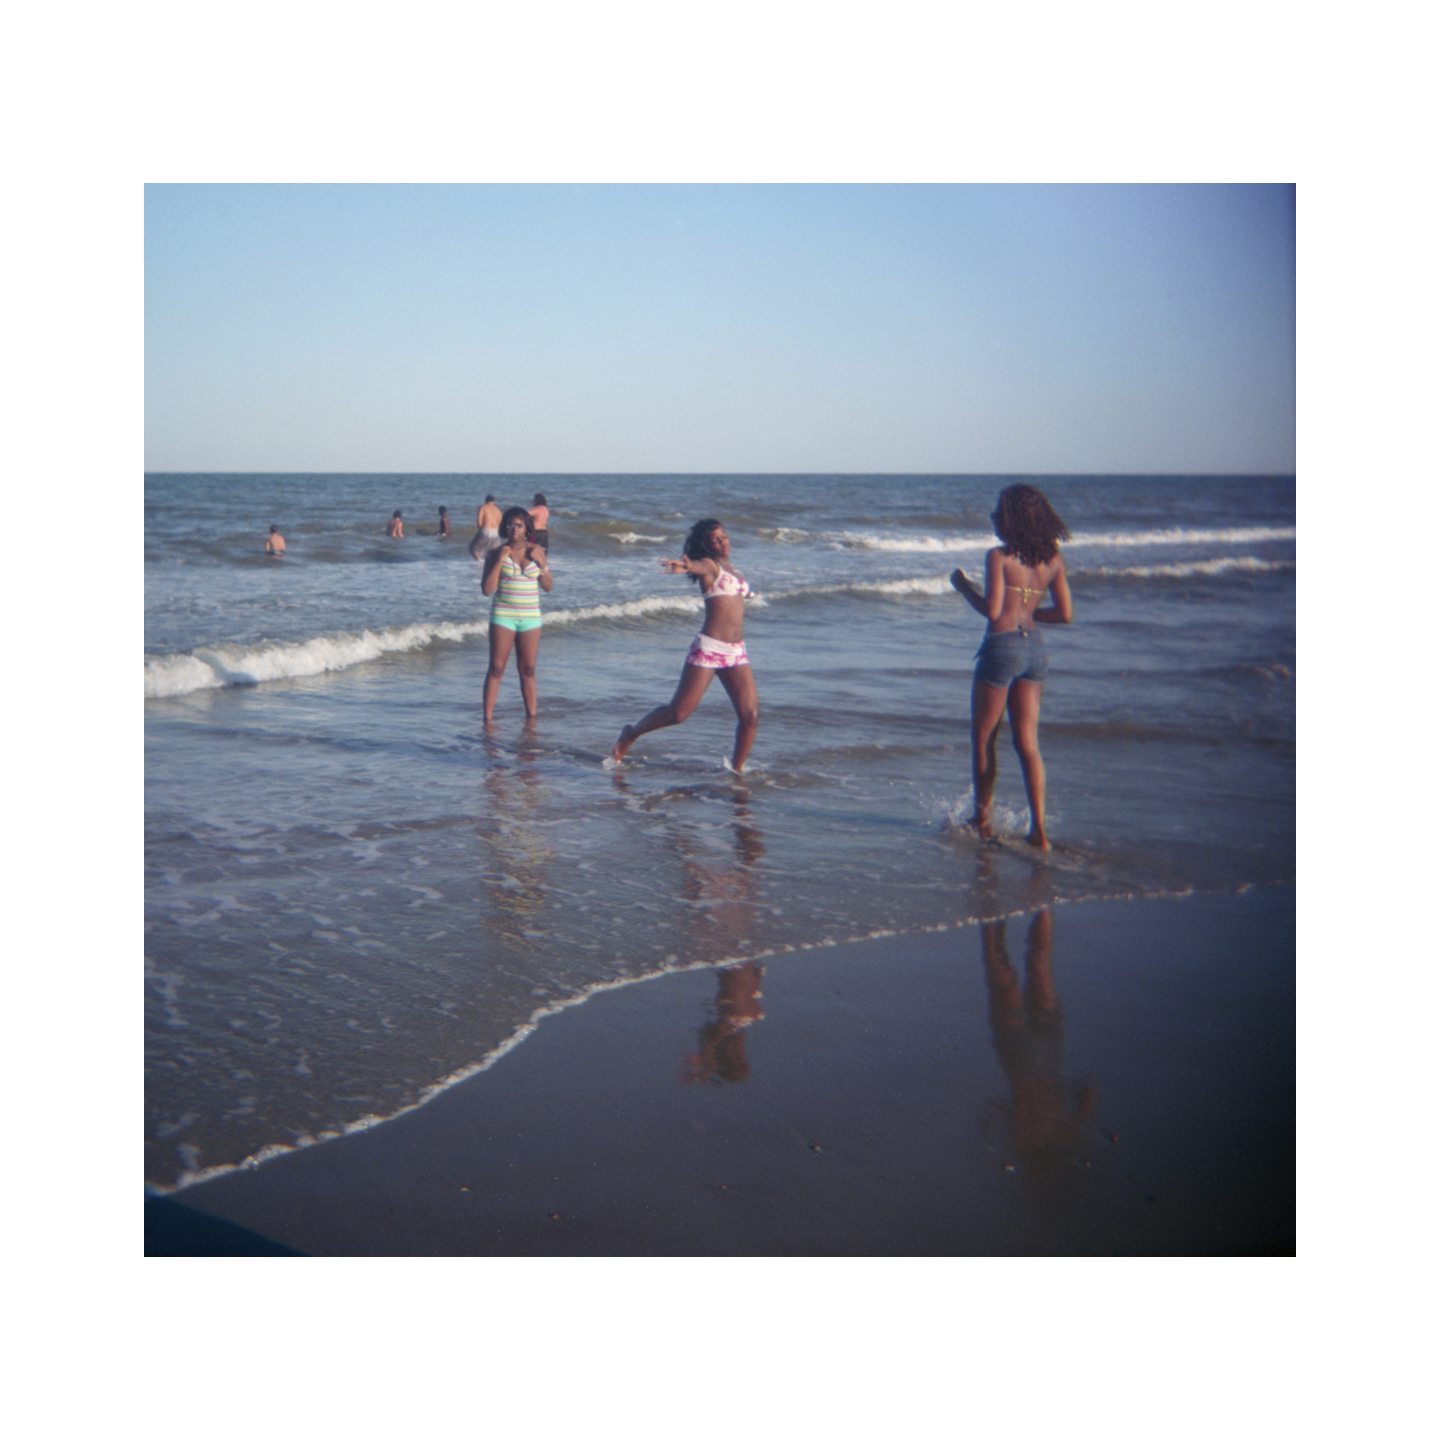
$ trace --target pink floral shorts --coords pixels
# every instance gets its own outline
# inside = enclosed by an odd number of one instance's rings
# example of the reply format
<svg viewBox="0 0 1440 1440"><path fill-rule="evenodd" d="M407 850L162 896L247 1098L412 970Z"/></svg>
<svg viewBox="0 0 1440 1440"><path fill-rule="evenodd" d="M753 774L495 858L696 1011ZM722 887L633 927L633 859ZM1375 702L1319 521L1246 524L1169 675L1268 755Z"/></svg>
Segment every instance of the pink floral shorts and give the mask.
<svg viewBox="0 0 1440 1440"><path fill-rule="evenodd" d="M743 641L733 644L721 641L702 633L693 640L686 657L686 664L702 668L719 669L733 668L750 664Z"/></svg>

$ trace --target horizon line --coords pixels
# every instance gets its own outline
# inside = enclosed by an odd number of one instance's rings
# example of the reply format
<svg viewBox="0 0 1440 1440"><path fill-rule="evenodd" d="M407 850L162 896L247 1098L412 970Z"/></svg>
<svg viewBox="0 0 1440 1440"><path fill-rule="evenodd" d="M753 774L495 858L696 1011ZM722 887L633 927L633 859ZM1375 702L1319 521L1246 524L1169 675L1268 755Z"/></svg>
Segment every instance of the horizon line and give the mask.
<svg viewBox="0 0 1440 1440"><path fill-rule="evenodd" d="M908 470L880 471L776 470L627 470L505 471L405 470L389 469L367 470L343 469L309 470L275 469L212 470L204 469L144 469L143 475L292 475L319 476L342 475L387 475L562 478L567 477L742 477L755 476L881 478L915 476L969 478L974 477L997 478L1021 477L1048 478L1240 478L1295 479L1296 471L1241 470L1203 471L1108 470L1065 471L1049 470Z"/></svg>

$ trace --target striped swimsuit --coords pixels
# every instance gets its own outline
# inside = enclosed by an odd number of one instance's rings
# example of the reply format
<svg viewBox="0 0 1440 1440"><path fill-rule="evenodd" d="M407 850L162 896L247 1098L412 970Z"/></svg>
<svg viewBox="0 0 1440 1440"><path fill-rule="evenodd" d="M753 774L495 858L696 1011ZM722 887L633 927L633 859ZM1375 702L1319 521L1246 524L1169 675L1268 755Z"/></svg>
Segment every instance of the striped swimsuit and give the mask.
<svg viewBox="0 0 1440 1440"><path fill-rule="evenodd" d="M507 553L500 562L500 578L492 603L489 623L519 632L539 627L541 623L538 577L542 574L539 565L532 560L522 569L516 564L512 556Z"/></svg>

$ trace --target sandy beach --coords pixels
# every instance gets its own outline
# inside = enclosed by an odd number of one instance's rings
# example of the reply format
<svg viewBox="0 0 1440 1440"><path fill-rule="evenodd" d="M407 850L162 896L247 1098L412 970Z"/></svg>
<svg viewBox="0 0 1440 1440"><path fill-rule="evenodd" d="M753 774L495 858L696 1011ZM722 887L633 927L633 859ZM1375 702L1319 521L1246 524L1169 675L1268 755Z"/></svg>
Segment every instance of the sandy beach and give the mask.
<svg viewBox="0 0 1440 1440"><path fill-rule="evenodd" d="M486 1070L390 1122L146 1201L146 1254L481 1255L1288 1255L1295 1247L1295 890L1284 884L1235 894L1066 904L992 923L778 954L741 967L684 971L604 992L544 1019L529 1038Z"/></svg>

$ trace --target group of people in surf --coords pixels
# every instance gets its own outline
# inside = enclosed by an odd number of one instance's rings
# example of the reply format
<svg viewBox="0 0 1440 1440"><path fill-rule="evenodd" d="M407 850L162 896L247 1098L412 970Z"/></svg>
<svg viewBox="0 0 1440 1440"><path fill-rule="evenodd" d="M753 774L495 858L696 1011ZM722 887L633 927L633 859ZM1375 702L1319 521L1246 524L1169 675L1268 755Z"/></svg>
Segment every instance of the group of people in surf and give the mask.
<svg viewBox="0 0 1440 1440"><path fill-rule="evenodd" d="M471 552L478 558L499 544L499 529L503 515L493 495L487 495L484 502L477 510L477 533L471 544ZM537 492L529 510L537 542L548 550L548 506L543 494ZM286 543L278 525L270 525L265 549L268 555L284 555ZM405 539L402 509L395 509L386 527L387 539ZM446 506L438 506L439 517L436 538L447 539L453 535Z"/></svg>
<svg viewBox="0 0 1440 1440"><path fill-rule="evenodd" d="M1058 541L1070 538L1068 529L1038 488L1020 483L1002 491L990 520L1001 543L987 552L983 586L978 586L958 567L949 578L952 586L987 622L985 637L976 656L971 695L974 813L965 824L983 839L993 836L992 805L998 772L997 743L1000 720L1008 712L1030 811L1029 844L1045 851L1051 847L1045 831L1045 773L1038 743L1038 721L1048 661L1039 625L1071 623L1073 606ZM731 562L731 540L720 521L706 517L692 526L679 558L659 562L666 573L689 576L705 601L705 621L689 647L673 697L622 729L610 757L618 764L644 735L685 722L717 674L738 719L729 768L742 772L758 729L758 693L743 638L744 601L753 592ZM548 536L531 511L515 505L499 516L492 547L483 549L485 512L471 552L484 561L482 591L493 598L490 616L490 661L484 684L484 720L489 723L512 648L518 655L521 691L527 717L536 715L536 669L541 623L539 592L553 589L547 558Z"/></svg>

